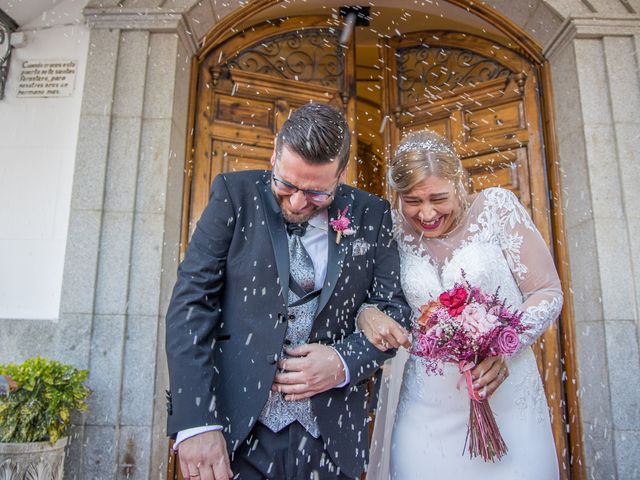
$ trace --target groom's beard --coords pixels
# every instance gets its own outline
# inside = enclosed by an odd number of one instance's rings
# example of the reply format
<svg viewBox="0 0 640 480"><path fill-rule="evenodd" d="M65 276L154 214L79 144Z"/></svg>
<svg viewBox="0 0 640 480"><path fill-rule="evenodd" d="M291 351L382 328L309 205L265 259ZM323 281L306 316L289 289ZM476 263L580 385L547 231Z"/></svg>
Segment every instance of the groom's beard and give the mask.
<svg viewBox="0 0 640 480"><path fill-rule="evenodd" d="M286 223L302 223L308 220L320 212L327 209L331 204L333 202L329 202L325 205L320 206L309 202L308 205L311 206L302 213L293 212L287 207L288 203L287 196L278 195L272 188L272 192L280 208L282 215Z"/></svg>

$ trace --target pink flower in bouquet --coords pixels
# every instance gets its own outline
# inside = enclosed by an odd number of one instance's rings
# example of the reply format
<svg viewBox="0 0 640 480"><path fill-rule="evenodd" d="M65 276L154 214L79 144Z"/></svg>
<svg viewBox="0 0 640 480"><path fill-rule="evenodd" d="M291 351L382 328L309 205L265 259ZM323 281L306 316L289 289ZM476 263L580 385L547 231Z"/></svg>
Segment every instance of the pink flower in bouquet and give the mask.
<svg viewBox="0 0 640 480"><path fill-rule="evenodd" d="M456 287L452 290L443 292L439 297L441 304L448 308L448 312L450 316L455 317L459 315L464 309L467 302L468 294L467 290L462 287Z"/></svg>
<svg viewBox="0 0 640 480"><path fill-rule="evenodd" d="M494 329L499 324L498 317L488 312L483 305L476 303L472 303L465 307L461 314L462 322L462 327L475 338L478 338Z"/></svg>
<svg viewBox="0 0 640 480"><path fill-rule="evenodd" d="M497 340L497 345L500 350L500 354L506 355L510 355L516 352L520 345L520 340L518 335L515 329L511 327L505 327L499 334Z"/></svg>

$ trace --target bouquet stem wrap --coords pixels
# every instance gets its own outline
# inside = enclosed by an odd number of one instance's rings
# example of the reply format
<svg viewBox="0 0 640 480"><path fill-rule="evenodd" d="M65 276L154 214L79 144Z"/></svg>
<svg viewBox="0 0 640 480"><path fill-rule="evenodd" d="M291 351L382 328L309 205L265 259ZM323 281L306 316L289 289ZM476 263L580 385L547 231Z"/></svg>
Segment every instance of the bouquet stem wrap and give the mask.
<svg viewBox="0 0 640 480"><path fill-rule="evenodd" d="M459 362L459 368L464 377L470 398L470 412L466 438L464 447L469 453L471 458L479 456L485 461L489 461L494 462L501 459L508 451L507 447L501 435L494 416L488 401L479 397L473 387L473 380L471 374L471 369L475 366L471 363Z"/></svg>

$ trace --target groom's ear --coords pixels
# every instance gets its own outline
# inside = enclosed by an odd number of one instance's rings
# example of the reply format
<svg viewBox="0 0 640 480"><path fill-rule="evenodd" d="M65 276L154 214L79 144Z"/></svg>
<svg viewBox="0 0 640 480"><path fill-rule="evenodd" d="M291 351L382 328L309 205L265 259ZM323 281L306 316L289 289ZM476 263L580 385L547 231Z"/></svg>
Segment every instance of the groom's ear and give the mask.
<svg viewBox="0 0 640 480"><path fill-rule="evenodd" d="M345 166L339 176L339 184L341 184L345 183L346 177L346 173L347 169Z"/></svg>
<svg viewBox="0 0 640 480"><path fill-rule="evenodd" d="M272 168L275 166L276 156L277 156L276 152L276 148L274 145L274 148L270 161Z"/></svg>

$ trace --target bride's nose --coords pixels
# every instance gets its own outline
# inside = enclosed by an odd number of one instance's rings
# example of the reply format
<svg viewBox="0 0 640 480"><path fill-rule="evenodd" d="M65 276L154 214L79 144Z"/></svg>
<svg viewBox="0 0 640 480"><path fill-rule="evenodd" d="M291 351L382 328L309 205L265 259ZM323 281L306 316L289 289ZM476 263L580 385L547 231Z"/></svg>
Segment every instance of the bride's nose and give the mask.
<svg viewBox="0 0 640 480"><path fill-rule="evenodd" d="M429 222L433 220L437 217L437 213L433 207L429 206L423 206L418 215L421 222Z"/></svg>

